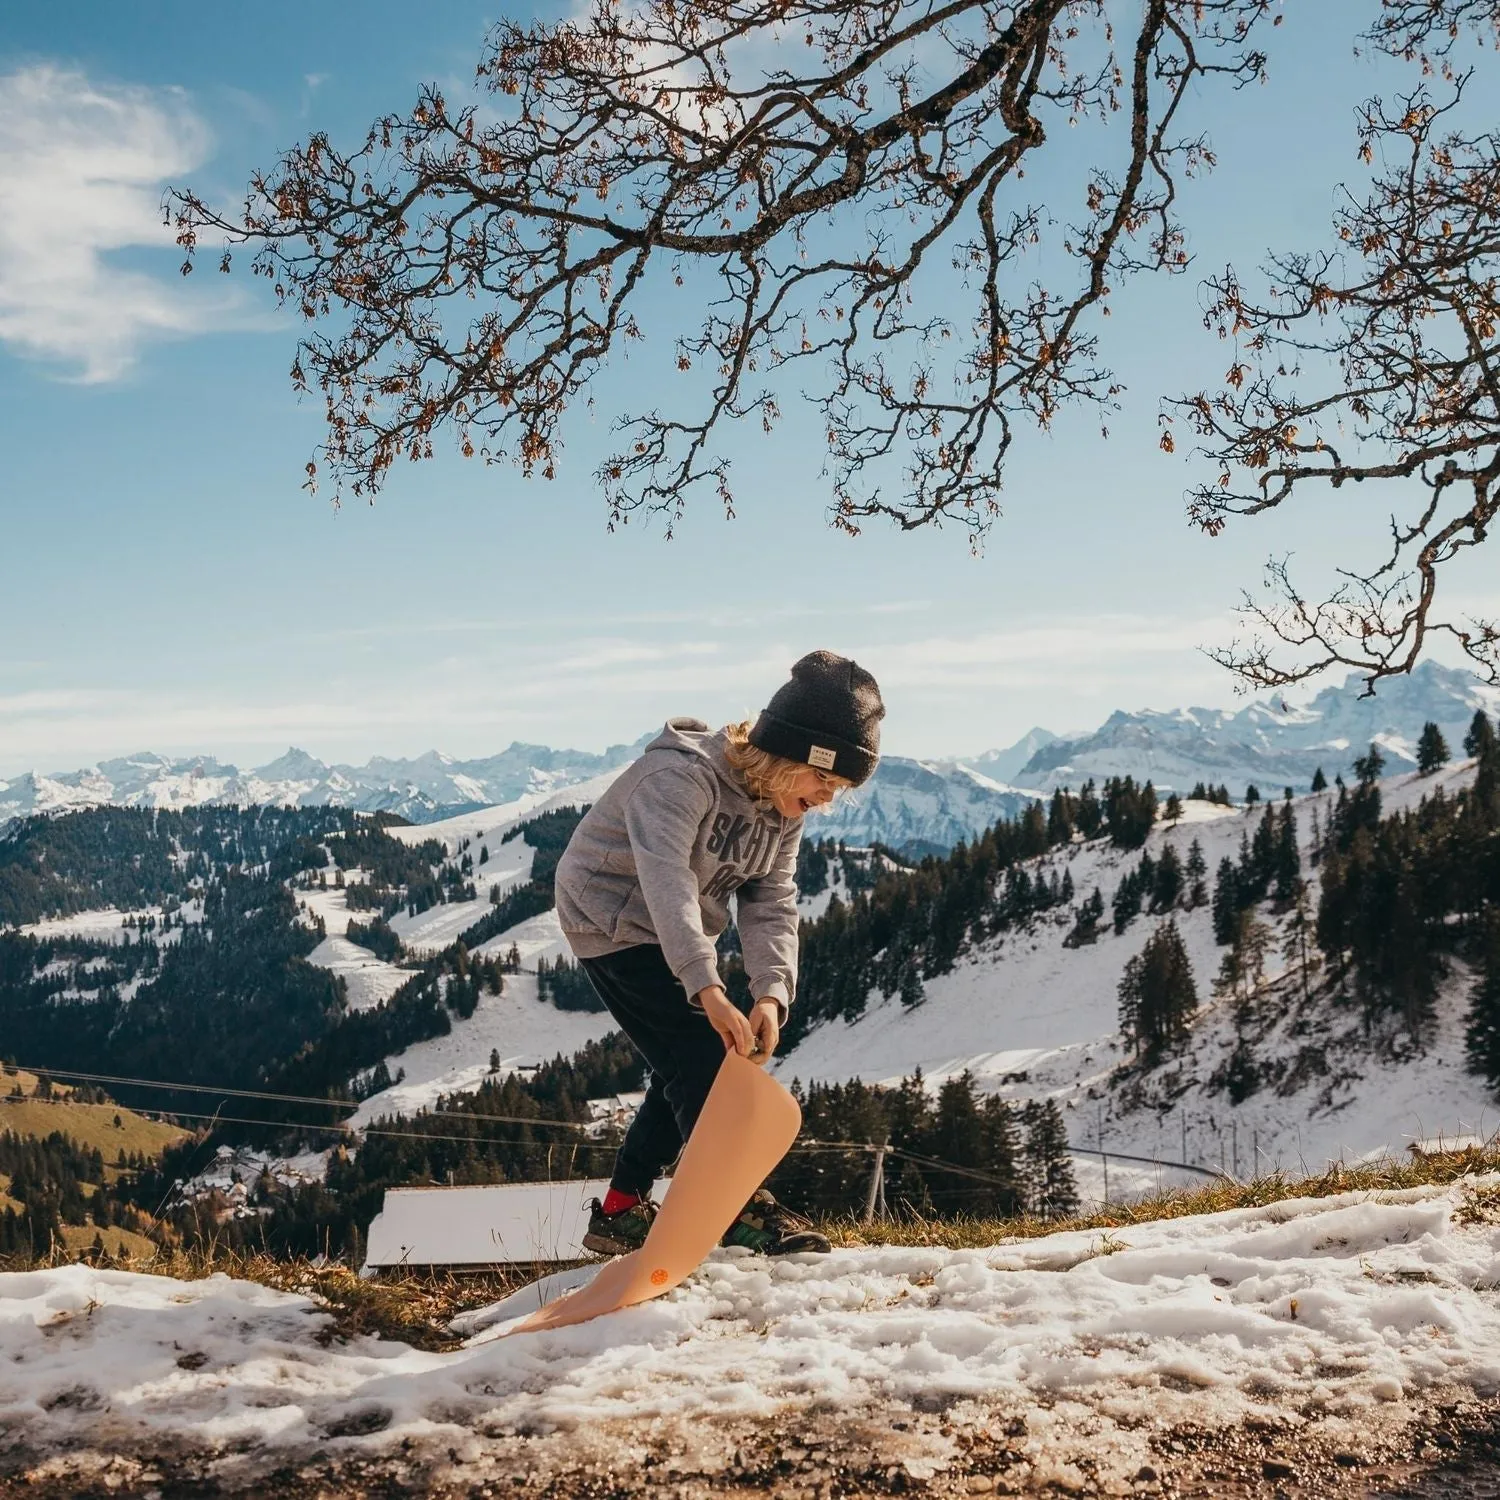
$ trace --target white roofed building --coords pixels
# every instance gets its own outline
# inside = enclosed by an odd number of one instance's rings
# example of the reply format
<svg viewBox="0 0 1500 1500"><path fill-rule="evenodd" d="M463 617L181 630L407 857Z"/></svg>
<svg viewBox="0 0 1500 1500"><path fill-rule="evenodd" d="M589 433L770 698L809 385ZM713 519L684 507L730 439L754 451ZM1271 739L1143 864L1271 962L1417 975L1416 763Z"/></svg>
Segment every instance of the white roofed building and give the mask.
<svg viewBox="0 0 1500 1500"><path fill-rule="evenodd" d="M499 1265L562 1262L590 1257L582 1245L592 1198L603 1198L609 1184L604 1180L577 1180L561 1182L389 1189L367 1235L365 1272L408 1266L435 1266L477 1270ZM657 1197L663 1196L667 1183L657 1186Z"/></svg>

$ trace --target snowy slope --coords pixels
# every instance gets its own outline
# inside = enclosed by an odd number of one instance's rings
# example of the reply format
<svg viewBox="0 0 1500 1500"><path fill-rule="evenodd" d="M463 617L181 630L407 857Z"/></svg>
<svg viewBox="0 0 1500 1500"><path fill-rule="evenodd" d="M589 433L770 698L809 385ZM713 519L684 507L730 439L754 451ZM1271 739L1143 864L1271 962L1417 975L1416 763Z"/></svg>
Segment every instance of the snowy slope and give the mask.
<svg viewBox="0 0 1500 1500"><path fill-rule="evenodd" d="M818 1428L820 1410L908 1480L941 1478L994 1423L1016 1435L1005 1477L1027 1489L1128 1495L1165 1429L1189 1423L1210 1438L1248 1423L1286 1429L1297 1446L1325 1436L1357 1451L1382 1429L1400 1425L1426 1393L1492 1392L1500 1382L1500 1226L1462 1208L1495 1193L1494 1183L1313 1200L1135 1227L1119 1234L1072 1233L972 1250L881 1248L769 1261L719 1250L682 1286L659 1301L577 1327L504 1339L505 1319L531 1310L534 1291L465 1321L480 1330L457 1352L426 1352L365 1336L328 1338L328 1316L309 1298L219 1276L190 1282L80 1265L0 1276L0 1435L34 1455L53 1453L54 1477L99 1456L230 1449L236 1484L306 1455L371 1457L404 1449L450 1455L471 1486L511 1435L527 1434L544 1454L549 1433L565 1451L615 1467L631 1423L696 1427L699 1450L737 1441L720 1423L766 1418L794 1466L807 1452L789 1445Z"/></svg>
<svg viewBox="0 0 1500 1500"><path fill-rule="evenodd" d="M67 939L114 944L137 940L138 932L125 927L127 919L138 926L144 919L155 918L159 926L149 935L157 945L171 945L181 938L178 926L164 932L159 925L165 913L161 905L124 911L111 906L44 920L18 928L22 934L44 941L50 939ZM174 922L199 923L203 920L202 902L187 902L179 905L173 915Z"/></svg>
<svg viewBox="0 0 1500 1500"><path fill-rule="evenodd" d="M500 845L501 836L518 824L555 808L585 806L596 800L618 776L620 767L560 788L529 793L504 803L472 809L418 826L390 828L392 836L412 846L433 838L442 843L450 856L456 855L465 840L471 841L476 858L480 843L488 843L492 860L505 857L501 851L510 849L515 845ZM476 882L489 867L476 871Z"/></svg>
<svg viewBox="0 0 1500 1500"><path fill-rule="evenodd" d="M435 1104L440 1095L476 1090L489 1074L491 1050L498 1051L502 1071L535 1066L560 1054L571 1056L589 1041L599 1039L617 1028L607 1013L561 1011L538 997L535 973L506 974L504 992L500 997L483 990L472 1018L454 1018L451 1033L419 1042L386 1060L393 1077L403 1070L403 1081L365 1100L348 1123L358 1129L384 1116L410 1114Z"/></svg>
<svg viewBox="0 0 1500 1500"><path fill-rule="evenodd" d="M1202 1008L1182 1057L1160 1068L1143 1094L1112 1075L1125 1059L1117 1023L1117 987L1126 962L1165 918L1139 917L1118 937L1107 925L1095 945L1074 949L1063 947L1071 913L1015 930L960 961L953 972L926 982L926 1001L911 1010L876 994L857 1022L831 1021L816 1028L775 1066L783 1078L894 1081L920 1067L932 1083L970 1069L985 1087L1017 1100L1054 1096L1063 1108L1073 1146L1196 1164L1249 1176L1252 1171L1317 1169L1326 1161L1404 1151L1411 1141L1491 1135L1500 1126L1500 1109L1479 1079L1465 1072L1462 1036L1465 976L1456 975L1443 994L1435 1035L1421 1054L1385 1055L1360 1035L1356 1016L1334 1022L1325 1006L1305 1024L1288 1000L1267 1003L1281 1018L1256 1045L1293 1074L1309 1046L1349 1065L1326 1076L1304 1067L1305 1078L1262 1090L1236 1106L1209 1084L1234 1042L1228 1003L1213 1003L1211 988L1222 952L1214 942L1208 907L1175 916L1190 957ZM1242 832L1260 816L1188 803L1188 818L1175 830L1158 827L1146 845L1154 856L1173 843L1185 860L1190 840L1200 838L1211 880L1220 858L1236 855ZM1044 871L1067 866L1080 901L1098 885L1107 901L1141 853L1110 849L1102 839L1036 861ZM1472 762L1458 763L1427 779L1410 773L1382 784L1386 812L1414 803L1437 785L1452 791L1472 774ZM1316 904L1316 871L1306 866L1312 807L1325 823L1332 792L1296 800L1306 876ZM1144 1187L1156 1182L1155 1168L1111 1167L1111 1188ZM1087 1172L1079 1184L1092 1196L1103 1184ZM1274 977L1284 966L1274 955L1267 972Z"/></svg>

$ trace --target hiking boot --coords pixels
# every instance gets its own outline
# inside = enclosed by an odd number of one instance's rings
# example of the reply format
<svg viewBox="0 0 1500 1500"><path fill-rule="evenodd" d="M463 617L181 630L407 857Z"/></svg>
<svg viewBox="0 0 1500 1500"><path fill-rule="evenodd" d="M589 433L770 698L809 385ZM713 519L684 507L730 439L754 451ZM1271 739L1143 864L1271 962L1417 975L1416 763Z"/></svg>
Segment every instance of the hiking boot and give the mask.
<svg viewBox="0 0 1500 1500"><path fill-rule="evenodd" d="M641 1248L657 1211L655 1203L648 1197L612 1215L606 1215L598 1198L591 1200L591 1209L587 1231L583 1237L582 1246L598 1254L611 1256L629 1253Z"/></svg>
<svg viewBox="0 0 1500 1500"><path fill-rule="evenodd" d="M813 1229L810 1221L779 1204L768 1190L761 1188L755 1193L721 1240L723 1246L739 1246L770 1257L798 1253L828 1253L831 1247L827 1238Z"/></svg>

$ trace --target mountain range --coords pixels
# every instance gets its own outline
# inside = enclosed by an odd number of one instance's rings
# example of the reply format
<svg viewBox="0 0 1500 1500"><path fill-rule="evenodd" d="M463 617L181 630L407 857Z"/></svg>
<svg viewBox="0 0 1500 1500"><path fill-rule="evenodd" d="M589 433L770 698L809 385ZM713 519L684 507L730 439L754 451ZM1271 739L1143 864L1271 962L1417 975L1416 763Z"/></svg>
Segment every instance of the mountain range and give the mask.
<svg viewBox="0 0 1500 1500"><path fill-rule="evenodd" d="M1237 800L1251 782L1263 790L1306 790L1319 766L1330 780L1375 742L1385 755L1390 775L1416 767L1416 743L1425 723L1436 722L1456 756L1476 709L1492 713L1500 706L1500 689L1482 683L1471 674L1428 661L1408 675L1383 680L1374 694L1365 695L1363 677L1351 674L1341 686L1327 686L1305 705L1295 707L1280 697L1252 702L1236 713L1198 707L1166 712L1116 712L1093 734L1067 738L1049 737L1009 779L1019 787L1039 792L1114 775L1127 775L1185 795L1195 783L1227 784ZM967 763L982 768L985 756Z"/></svg>
<svg viewBox="0 0 1500 1500"><path fill-rule="evenodd" d="M1500 708L1500 692L1465 672L1427 662L1407 677L1387 680L1369 697L1357 675L1323 690L1302 707L1274 698L1251 703L1237 712L1202 708L1114 713L1091 734L1062 736L1035 727L1011 746L971 756L932 760L885 756L872 780L819 819L818 833L859 845L880 841L915 854L949 848L1060 786L1128 774L1185 795L1197 781L1227 785L1237 799L1251 782L1266 792L1288 786L1305 791L1319 766L1331 780L1373 741L1382 747L1392 774L1415 766L1415 743L1426 721L1437 722L1456 755L1475 710ZM625 766L649 737L594 753L517 742L492 757L459 761L434 751L412 759L374 758L362 766L328 764L295 747L266 765L246 770L204 755L177 759L145 752L50 776L28 773L0 783L0 824L32 814L101 805L177 808L205 803L331 805L394 813L417 824L561 789Z"/></svg>

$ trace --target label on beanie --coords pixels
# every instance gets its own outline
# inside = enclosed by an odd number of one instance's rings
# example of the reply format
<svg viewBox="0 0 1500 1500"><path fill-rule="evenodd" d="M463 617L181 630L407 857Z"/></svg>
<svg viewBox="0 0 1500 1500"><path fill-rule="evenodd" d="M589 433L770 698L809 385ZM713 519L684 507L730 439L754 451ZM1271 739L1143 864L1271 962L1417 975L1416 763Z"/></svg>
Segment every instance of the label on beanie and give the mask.
<svg viewBox="0 0 1500 1500"><path fill-rule="evenodd" d="M809 751L807 757L807 763L816 768L830 771L835 765L838 758L835 750L820 746L812 746Z"/></svg>

